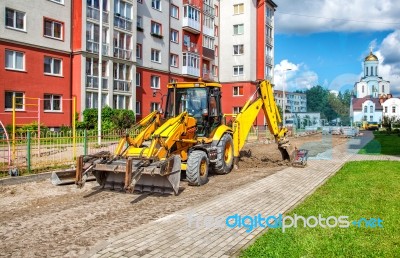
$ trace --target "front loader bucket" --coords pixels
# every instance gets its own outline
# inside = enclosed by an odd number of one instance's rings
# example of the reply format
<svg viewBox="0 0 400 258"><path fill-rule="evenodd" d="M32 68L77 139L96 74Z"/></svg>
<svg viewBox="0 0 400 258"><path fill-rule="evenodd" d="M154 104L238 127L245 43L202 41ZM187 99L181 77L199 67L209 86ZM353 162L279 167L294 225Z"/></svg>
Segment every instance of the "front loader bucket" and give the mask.
<svg viewBox="0 0 400 258"><path fill-rule="evenodd" d="M73 184L75 183L76 171L75 169L68 169L68 170L52 172L51 177L50 179L53 185L64 185ZM87 178L86 182L87 181L94 181L95 179L95 177L91 175Z"/></svg>
<svg viewBox="0 0 400 258"><path fill-rule="evenodd" d="M172 190L176 195L179 190L179 185L181 177L181 160L179 156L174 156L165 162L160 168L155 165L143 168L142 174L135 186L135 190L142 192L172 193ZM166 171L168 175L162 175L163 171L162 170Z"/></svg>
<svg viewBox="0 0 400 258"><path fill-rule="evenodd" d="M179 184L181 176L181 161L180 157L175 155L164 161L158 161L150 164L146 164L147 160L137 160L130 158L116 160L110 163L104 164L96 164L94 167L92 172L98 182L103 188L115 190L124 190L127 192L133 192L134 190L142 192L171 193L177 194L179 190Z"/></svg>
<svg viewBox="0 0 400 258"><path fill-rule="evenodd" d="M291 163L294 160L296 152L295 148L290 144L288 143L284 144L281 145L277 147L281 153L283 160L289 160Z"/></svg>

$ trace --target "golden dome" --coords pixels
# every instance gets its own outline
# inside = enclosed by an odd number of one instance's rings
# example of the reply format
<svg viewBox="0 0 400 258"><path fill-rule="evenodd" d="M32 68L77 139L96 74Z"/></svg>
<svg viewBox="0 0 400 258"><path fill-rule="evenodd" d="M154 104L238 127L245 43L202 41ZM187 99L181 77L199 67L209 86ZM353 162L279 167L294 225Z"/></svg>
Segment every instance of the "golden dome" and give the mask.
<svg viewBox="0 0 400 258"><path fill-rule="evenodd" d="M371 51L370 53L365 59L365 61L378 61L377 55L376 57Z"/></svg>

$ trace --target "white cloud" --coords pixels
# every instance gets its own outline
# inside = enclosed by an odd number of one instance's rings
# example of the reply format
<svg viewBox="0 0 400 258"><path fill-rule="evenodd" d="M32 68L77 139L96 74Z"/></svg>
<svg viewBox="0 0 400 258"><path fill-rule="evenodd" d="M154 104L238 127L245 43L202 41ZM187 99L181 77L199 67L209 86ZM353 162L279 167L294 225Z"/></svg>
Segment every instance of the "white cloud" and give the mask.
<svg viewBox="0 0 400 258"><path fill-rule="evenodd" d="M275 89L280 90L284 87L286 91L305 90L310 88L318 84L318 75L313 71L309 70L307 66L303 63L299 64L295 64L285 59L280 62L280 63L275 65L274 72L274 79Z"/></svg>
<svg viewBox="0 0 400 258"><path fill-rule="evenodd" d="M378 1L372 0L355 0L351 1L345 0L307 0L299 1L273 0L278 6L275 15L275 25L276 33L286 33L301 34L334 31L340 32L373 31L393 30L399 27L400 23L399 17L400 7L397 0L382 0Z"/></svg>

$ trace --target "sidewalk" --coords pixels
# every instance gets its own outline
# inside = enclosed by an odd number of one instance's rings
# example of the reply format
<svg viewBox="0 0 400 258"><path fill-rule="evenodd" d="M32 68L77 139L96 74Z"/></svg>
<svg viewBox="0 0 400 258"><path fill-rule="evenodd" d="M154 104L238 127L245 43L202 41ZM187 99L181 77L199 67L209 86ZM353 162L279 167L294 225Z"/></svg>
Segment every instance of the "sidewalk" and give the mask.
<svg viewBox="0 0 400 258"><path fill-rule="evenodd" d="M252 242L259 235L264 233L266 229L256 228L248 234L245 228L234 228L210 226L210 223L215 221L219 222L218 218L222 218L222 225L225 218L234 214L255 216L260 213L265 216L282 214L290 210L322 184L331 176L339 170L344 163L350 159L388 159L400 160L398 157L362 155L357 155L357 150L365 144L372 138L372 134L366 134L360 139L350 140L349 144L338 146L329 152L332 159L316 160L308 160L308 167L302 168L290 167L263 179L231 191L193 207L189 207L165 217L141 226L131 229L117 237L100 243L84 256L87 257L229 257L233 255L237 255L240 249Z"/></svg>

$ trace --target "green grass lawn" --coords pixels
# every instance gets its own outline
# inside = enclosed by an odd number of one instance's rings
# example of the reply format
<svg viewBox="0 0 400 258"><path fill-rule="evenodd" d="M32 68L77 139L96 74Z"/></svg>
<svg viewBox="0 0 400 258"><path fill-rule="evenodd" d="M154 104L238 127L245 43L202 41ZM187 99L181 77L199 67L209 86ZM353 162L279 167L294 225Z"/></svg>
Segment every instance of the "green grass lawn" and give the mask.
<svg viewBox="0 0 400 258"><path fill-rule="evenodd" d="M360 149L359 154L372 154L377 155L375 154L394 155L400 155L400 139L399 135L395 134L389 134L378 132L374 132L374 139L367 144L364 148Z"/></svg>
<svg viewBox="0 0 400 258"><path fill-rule="evenodd" d="M298 228L289 228L283 233L281 228L270 229L252 245L247 249L241 252L241 257L400 257L400 162L390 161L347 162L342 169L295 209L287 215L294 216L294 214L305 217L321 215L326 218L330 216L349 216L348 221L352 222L361 218L379 218L383 220L383 228L366 228L364 223L361 228L350 224L349 228L324 228L320 227L310 228L304 228L302 223Z"/></svg>

